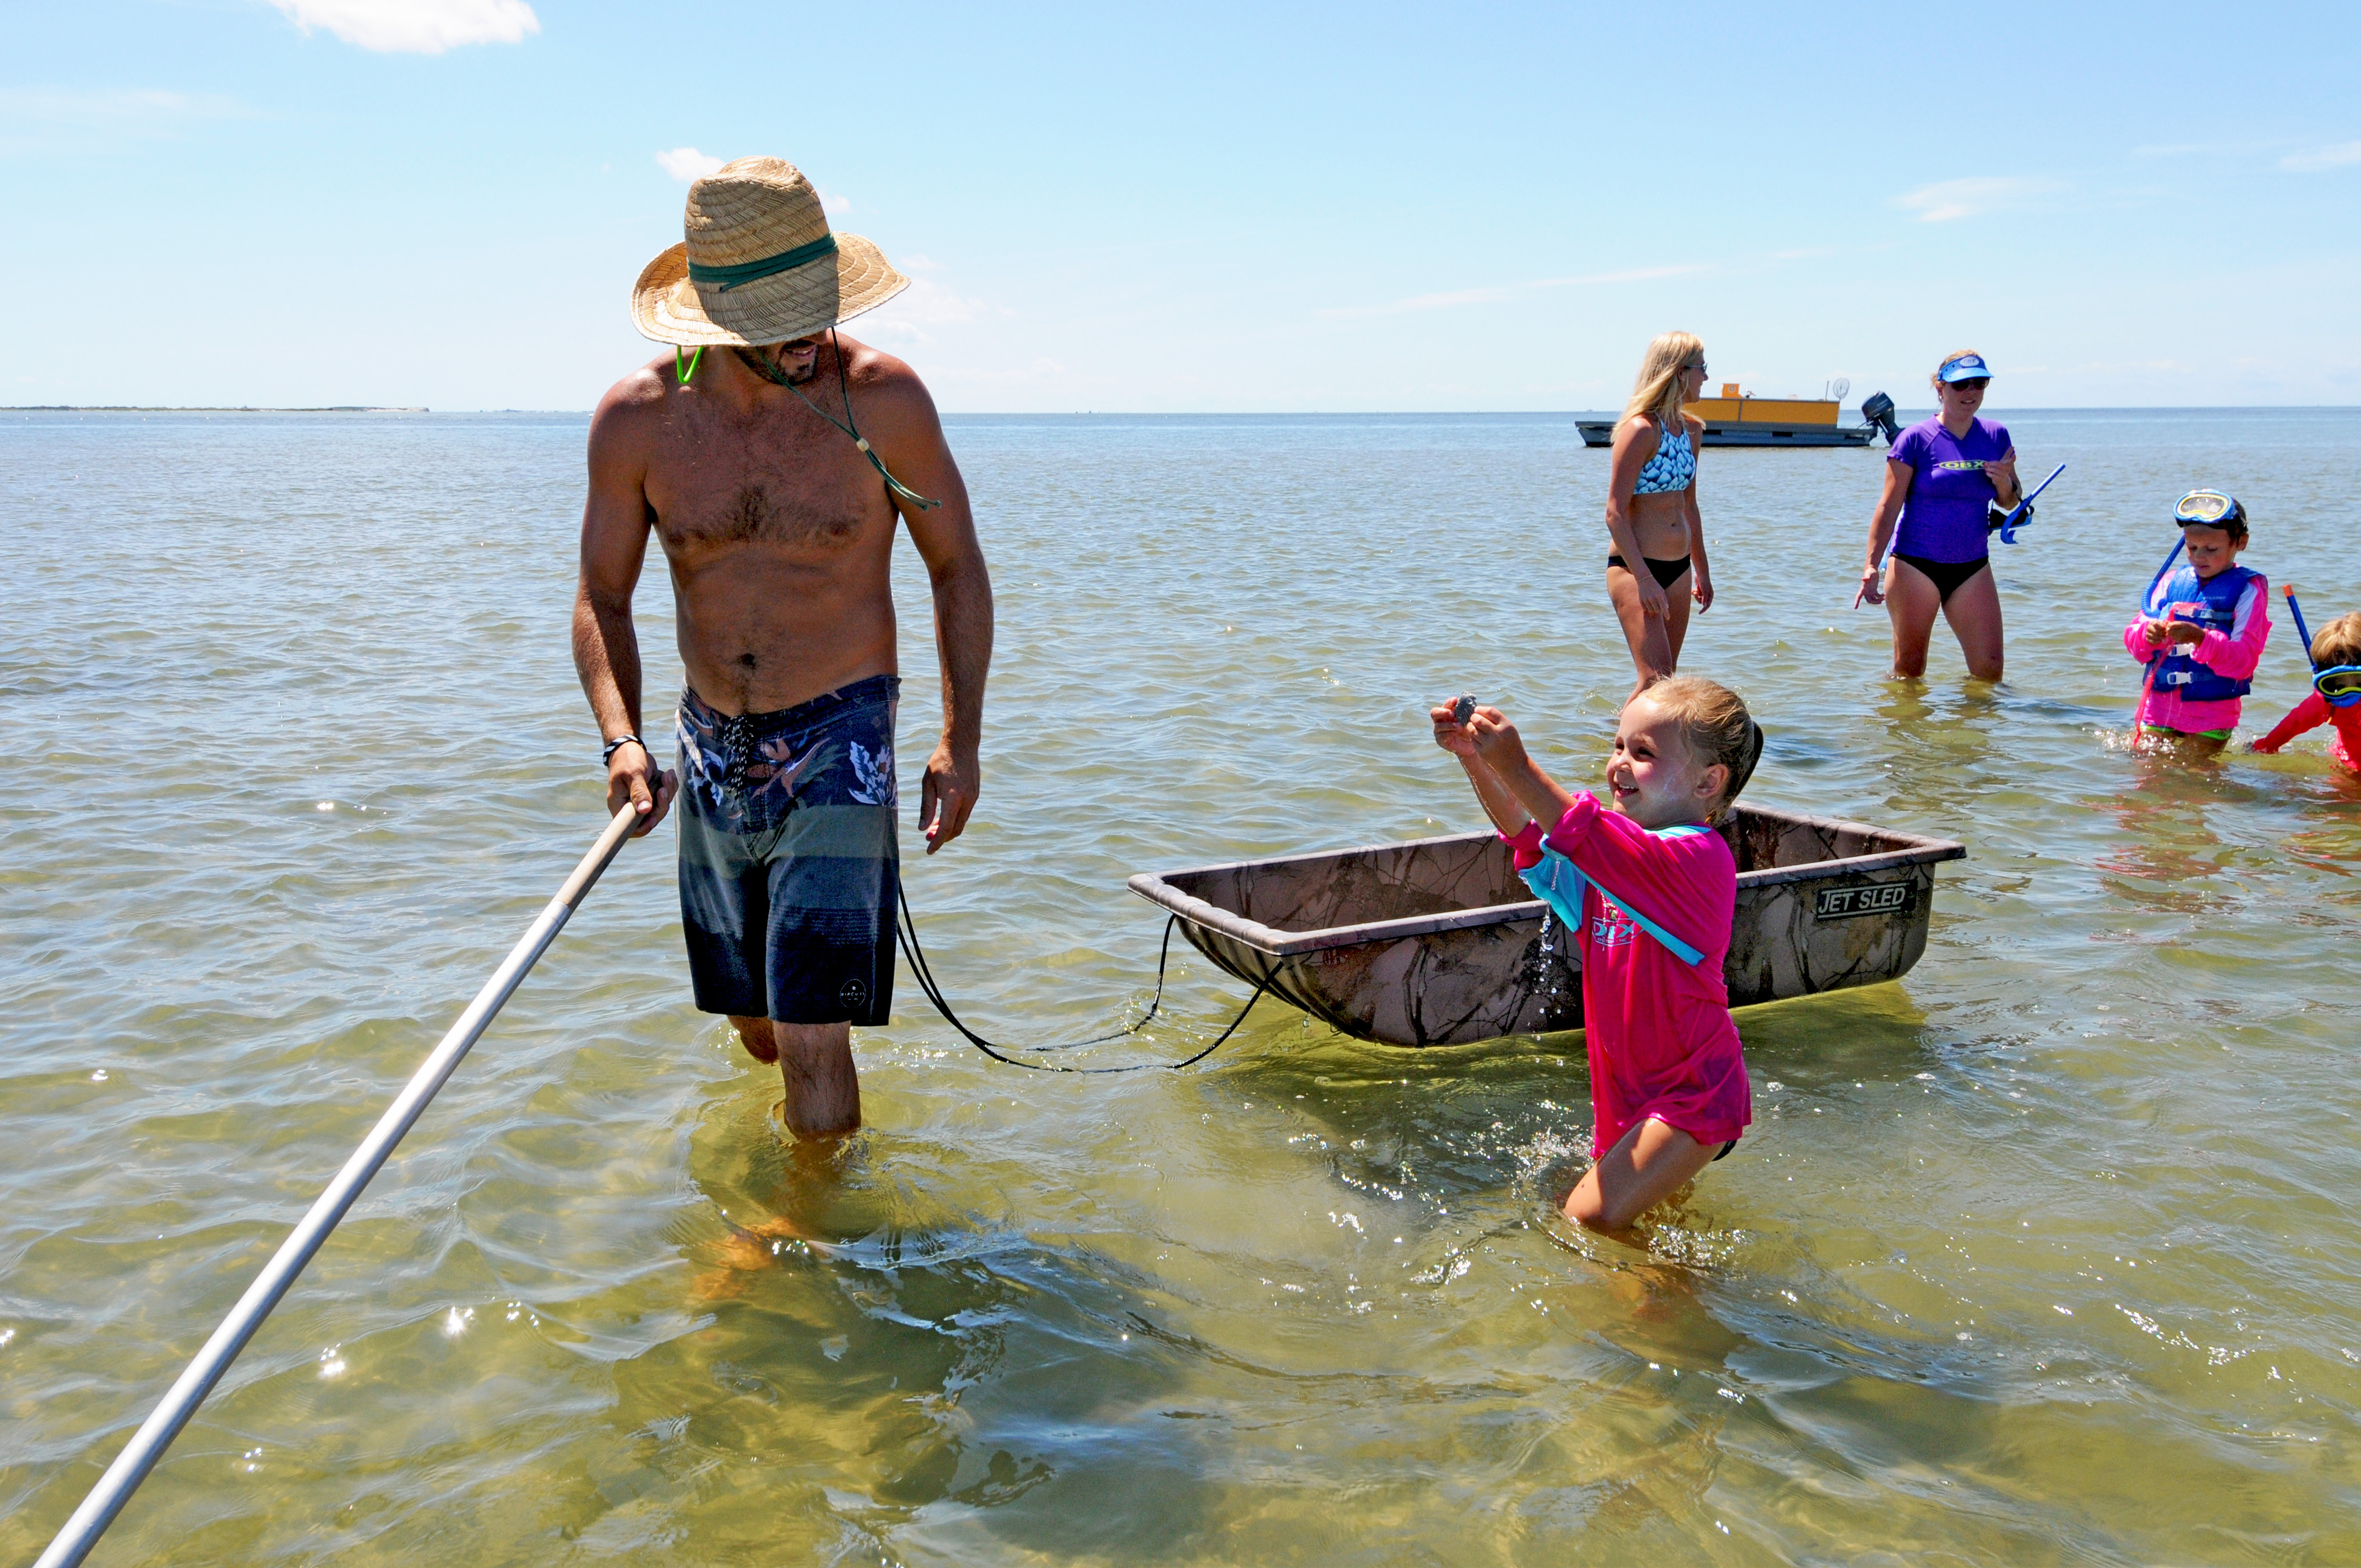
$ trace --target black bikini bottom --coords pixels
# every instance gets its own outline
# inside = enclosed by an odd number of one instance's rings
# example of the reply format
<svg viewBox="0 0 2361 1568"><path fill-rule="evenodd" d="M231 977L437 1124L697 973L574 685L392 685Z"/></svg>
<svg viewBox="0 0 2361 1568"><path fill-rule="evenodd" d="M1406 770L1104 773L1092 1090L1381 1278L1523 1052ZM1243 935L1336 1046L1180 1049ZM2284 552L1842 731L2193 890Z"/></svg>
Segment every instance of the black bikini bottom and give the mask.
<svg viewBox="0 0 2361 1568"><path fill-rule="evenodd" d="M1690 561L1686 557L1666 559L1651 557L1642 557L1661 587L1668 587L1690 569ZM1608 565L1629 569L1626 560L1619 554L1611 554L1608 558Z"/></svg>
<svg viewBox="0 0 2361 1568"><path fill-rule="evenodd" d="M1938 588L1940 602L1947 604L1957 589L1989 566L1989 556L1964 562L1940 562L1919 556L1896 553L1894 559L1906 563L1927 578Z"/></svg>

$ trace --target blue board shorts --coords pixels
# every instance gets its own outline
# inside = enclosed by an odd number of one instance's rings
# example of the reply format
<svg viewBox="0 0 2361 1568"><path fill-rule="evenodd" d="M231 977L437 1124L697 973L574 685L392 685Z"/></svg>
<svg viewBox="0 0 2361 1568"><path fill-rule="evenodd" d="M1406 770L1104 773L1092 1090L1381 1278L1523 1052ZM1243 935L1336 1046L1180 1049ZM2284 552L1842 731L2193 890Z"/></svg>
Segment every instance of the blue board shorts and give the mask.
<svg viewBox="0 0 2361 1568"><path fill-rule="evenodd" d="M778 712L724 716L685 689L676 718L680 786L678 882L696 1004L701 1011L804 1025L846 1022L869 1027L887 1022L894 977L898 860L893 740L899 678L880 674Z"/></svg>

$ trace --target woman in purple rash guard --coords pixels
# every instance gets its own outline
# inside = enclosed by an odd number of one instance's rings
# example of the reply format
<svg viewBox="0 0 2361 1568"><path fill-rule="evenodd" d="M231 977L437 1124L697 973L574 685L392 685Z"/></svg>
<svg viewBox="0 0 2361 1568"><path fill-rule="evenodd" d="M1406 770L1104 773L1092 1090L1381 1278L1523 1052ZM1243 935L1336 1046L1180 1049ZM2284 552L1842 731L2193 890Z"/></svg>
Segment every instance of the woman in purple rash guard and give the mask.
<svg viewBox="0 0 2361 1568"><path fill-rule="evenodd" d="M1959 640L1971 679L1998 681L2004 667L2003 614L1988 558L1988 513L1992 506L2013 507L2021 497L2014 449L2006 426L1978 416L1991 373L1980 354L1966 350L1945 357L1931 381L1940 404L1938 414L1905 431L1890 451L1883 493L1870 529L1862 587L1866 602L1886 604L1893 627L1893 675L1916 679L1924 674L1934 620L1939 610ZM1890 536L1894 550L1879 583L1879 565Z"/></svg>

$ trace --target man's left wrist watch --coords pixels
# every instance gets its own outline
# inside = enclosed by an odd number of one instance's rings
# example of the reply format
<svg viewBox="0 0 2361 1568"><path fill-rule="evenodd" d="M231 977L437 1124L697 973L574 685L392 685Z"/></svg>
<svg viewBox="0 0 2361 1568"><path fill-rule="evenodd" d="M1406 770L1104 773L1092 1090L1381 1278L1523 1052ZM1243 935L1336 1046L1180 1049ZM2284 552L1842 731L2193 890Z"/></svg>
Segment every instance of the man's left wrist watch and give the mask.
<svg viewBox="0 0 2361 1568"><path fill-rule="evenodd" d="M644 752L649 751L644 741L635 733L629 733L606 742L601 752L602 762L611 764L611 758L617 751L627 744L639 746ZM649 751L651 761L653 753Z"/></svg>

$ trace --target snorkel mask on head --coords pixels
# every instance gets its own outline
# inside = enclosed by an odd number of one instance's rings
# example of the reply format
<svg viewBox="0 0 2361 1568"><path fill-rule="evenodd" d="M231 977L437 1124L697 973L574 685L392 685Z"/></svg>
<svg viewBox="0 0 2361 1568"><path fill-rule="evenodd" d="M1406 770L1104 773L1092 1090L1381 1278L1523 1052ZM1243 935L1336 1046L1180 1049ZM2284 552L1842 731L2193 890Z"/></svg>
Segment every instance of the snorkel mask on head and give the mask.
<svg viewBox="0 0 2361 1568"><path fill-rule="evenodd" d="M2343 665L2315 672L2312 684L2315 689L2329 705L2338 707L2348 707L2361 703L2361 665Z"/></svg>
<svg viewBox="0 0 2361 1568"><path fill-rule="evenodd" d="M2312 684L2314 689L2331 707L2348 707L2361 703L2361 665L2341 665L2322 669L2315 664L2313 668ZM2310 661L2311 638L2291 585L2283 585L2281 589Z"/></svg>
<svg viewBox="0 0 2361 1568"><path fill-rule="evenodd" d="M2193 526L2215 527L2234 532L2243 529L2247 517L2241 503L2228 495L2209 489L2199 489L2187 493L2176 506L2174 520L2183 528Z"/></svg>
<svg viewBox="0 0 2361 1568"><path fill-rule="evenodd" d="M2201 488L2186 493L2176 505L2174 520L2182 531L2157 572L2142 599L2142 615L2158 615L2155 602L2157 592L2186 545L2186 529L2198 526L2219 528L2234 533L2243 533L2247 521L2244 507L2236 499L2222 492Z"/></svg>

